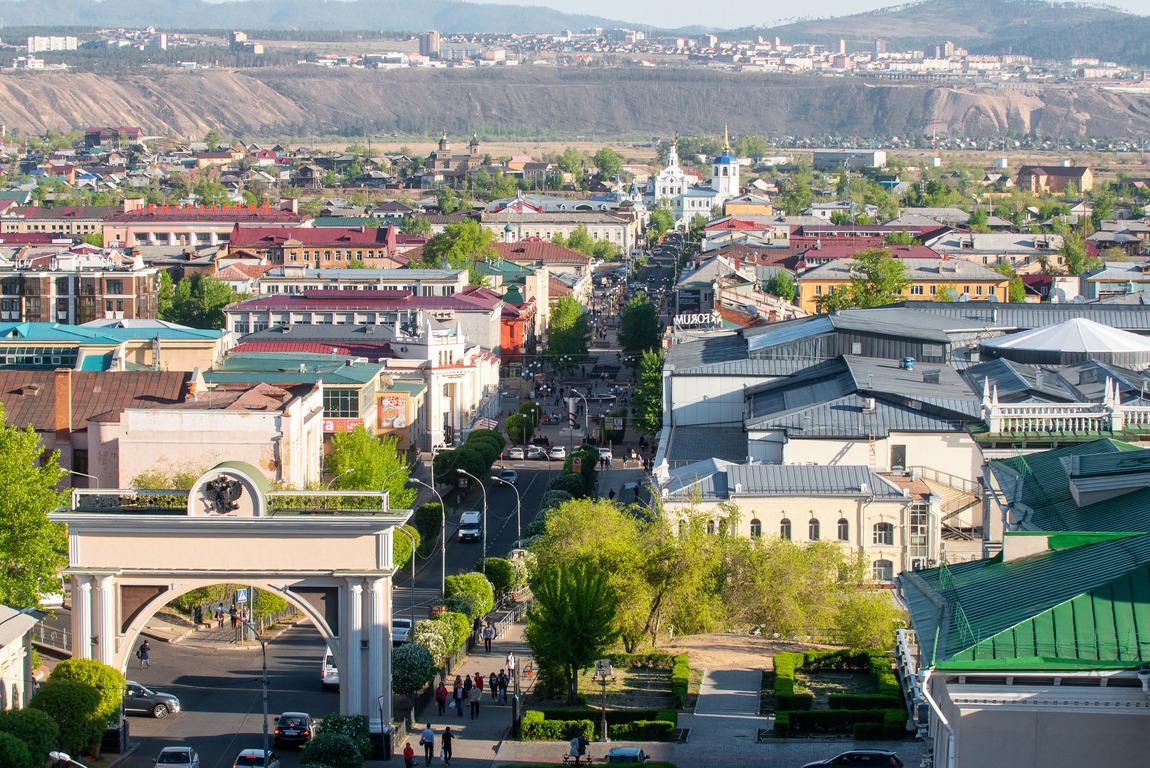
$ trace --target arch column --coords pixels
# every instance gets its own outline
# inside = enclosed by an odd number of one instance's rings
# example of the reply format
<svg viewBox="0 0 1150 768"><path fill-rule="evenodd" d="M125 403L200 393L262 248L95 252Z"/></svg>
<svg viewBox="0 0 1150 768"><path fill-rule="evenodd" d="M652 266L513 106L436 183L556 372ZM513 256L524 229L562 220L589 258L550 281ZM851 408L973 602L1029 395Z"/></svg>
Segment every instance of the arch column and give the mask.
<svg viewBox="0 0 1150 768"><path fill-rule="evenodd" d="M347 577L348 586L345 595L346 605L344 627L341 637L346 673L341 671L340 681L341 699L341 711L347 714L371 715L364 705L363 676L363 652L360 647L363 636L363 577Z"/></svg>
<svg viewBox="0 0 1150 768"><path fill-rule="evenodd" d="M74 604L72 616L72 651L73 657L81 659L92 659L92 617L93 613L92 600L92 577L86 574L74 575L75 583L73 600Z"/></svg>
<svg viewBox="0 0 1150 768"><path fill-rule="evenodd" d="M93 619L93 635L96 639L92 648L93 658L105 664L113 665L117 642L116 620L117 606L114 574L106 573L93 577L94 590L92 596L94 604Z"/></svg>
<svg viewBox="0 0 1150 768"><path fill-rule="evenodd" d="M372 576L367 579L368 590L366 596L368 603L367 619L368 629L368 703L370 707L369 725L372 732L379 732L392 721L392 703L390 693L391 667L390 617L391 613L391 593L387 577Z"/></svg>

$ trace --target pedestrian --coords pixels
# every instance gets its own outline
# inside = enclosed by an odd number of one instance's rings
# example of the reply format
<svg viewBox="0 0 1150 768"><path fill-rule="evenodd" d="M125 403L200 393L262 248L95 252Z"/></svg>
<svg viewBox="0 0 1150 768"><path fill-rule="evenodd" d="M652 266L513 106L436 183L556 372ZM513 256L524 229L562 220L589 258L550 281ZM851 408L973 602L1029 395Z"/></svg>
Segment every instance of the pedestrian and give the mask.
<svg viewBox="0 0 1150 768"><path fill-rule="evenodd" d="M481 673L477 673L474 678L476 686L482 695L484 688L484 679Z"/></svg>
<svg viewBox="0 0 1150 768"><path fill-rule="evenodd" d="M472 720L477 719L479 715L479 709L482 693L478 687L473 687L469 693L470 715Z"/></svg>
<svg viewBox="0 0 1150 768"><path fill-rule="evenodd" d="M495 635L495 630L493 624L489 621L488 621L482 632L482 636L486 653L490 655L492 642Z"/></svg>
<svg viewBox="0 0 1150 768"><path fill-rule="evenodd" d="M452 749L452 745L455 735L451 731L450 726L446 726L444 732L441 737L441 752L445 765L451 765Z"/></svg>
<svg viewBox="0 0 1150 768"><path fill-rule="evenodd" d="M512 652L509 651L505 660L506 667L509 680L514 680L516 672L515 669L516 664L516 660Z"/></svg>
<svg viewBox="0 0 1150 768"><path fill-rule="evenodd" d="M435 691L435 699L437 703L438 714L441 716L445 714L446 705L448 694L447 689L443 680L441 680Z"/></svg>
<svg viewBox="0 0 1150 768"><path fill-rule="evenodd" d="M463 687L463 683L461 677L457 675L454 682L453 693L453 702L457 711L457 716L462 717L464 696Z"/></svg>
<svg viewBox="0 0 1150 768"><path fill-rule="evenodd" d="M216 615L217 625L217 629L222 629L224 624L224 617L225 615L221 606L221 608L217 610Z"/></svg>
<svg viewBox="0 0 1150 768"><path fill-rule="evenodd" d="M230 608L229 613L231 621L231 625L234 630L238 626L238 614L235 606L234 605Z"/></svg>
<svg viewBox="0 0 1150 768"><path fill-rule="evenodd" d="M423 731L420 740L420 744L424 747L425 766L430 766L434 755L434 733L429 722Z"/></svg>
<svg viewBox="0 0 1150 768"><path fill-rule="evenodd" d="M414 768L414 750L408 740L402 752L404 761L405 768Z"/></svg>
<svg viewBox="0 0 1150 768"><path fill-rule="evenodd" d="M465 698L469 696L471 691L474 686L473 679L469 673L465 678L463 684L463 691Z"/></svg>
<svg viewBox="0 0 1150 768"><path fill-rule="evenodd" d="M501 669L498 679L498 684L500 696L500 704L506 705L507 701L507 690L510 682L509 677L505 671Z"/></svg>
<svg viewBox="0 0 1150 768"><path fill-rule="evenodd" d="M490 696L493 703L497 700L499 688L499 675L493 671L488 677L487 683L490 690Z"/></svg>
<svg viewBox="0 0 1150 768"><path fill-rule="evenodd" d="M150 662L149 658L150 654L150 645L146 639L145 639L138 649L136 654L140 662L140 668L150 668Z"/></svg>
<svg viewBox="0 0 1150 768"><path fill-rule="evenodd" d="M478 616L473 620L472 630L472 634L475 642L478 642L480 639L480 635L482 628L482 620Z"/></svg>

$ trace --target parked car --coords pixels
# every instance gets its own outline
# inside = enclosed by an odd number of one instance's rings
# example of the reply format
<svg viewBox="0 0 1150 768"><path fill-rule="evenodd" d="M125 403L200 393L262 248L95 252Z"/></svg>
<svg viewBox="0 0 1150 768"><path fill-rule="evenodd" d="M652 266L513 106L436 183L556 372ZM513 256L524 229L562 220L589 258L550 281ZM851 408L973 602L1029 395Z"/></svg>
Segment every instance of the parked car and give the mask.
<svg viewBox="0 0 1150 768"><path fill-rule="evenodd" d="M531 459L546 460L548 457L547 449L536 445L531 445L527 447L526 459Z"/></svg>
<svg viewBox="0 0 1150 768"><path fill-rule="evenodd" d="M896 753L886 750L851 750L825 760L807 763L802 768L903 768L903 763Z"/></svg>
<svg viewBox="0 0 1150 768"><path fill-rule="evenodd" d="M610 448L606 447L599 447L598 451L600 459L612 460L613 458L612 452Z"/></svg>
<svg viewBox="0 0 1150 768"><path fill-rule="evenodd" d="M273 734L273 742L276 746L285 745L292 745L301 747L311 740L314 734L314 726L309 714L301 712L287 712L281 714L276 720L276 724Z"/></svg>
<svg viewBox="0 0 1150 768"><path fill-rule="evenodd" d="M634 747L611 747L603 760L607 763L643 763L647 761L649 756L640 748Z"/></svg>
<svg viewBox="0 0 1150 768"><path fill-rule="evenodd" d="M328 690L338 690L340 685L339 672L334 660L334 656L329 648L325 653L322 665L321 678L321 688Z"/></svg>
<svg viewBox="0 0 1150 768"><path fill-rule="evenodd" d="M408 641L412 627L412 620L408 618L393 617L391 625L392 633L392 642L395 647Z"/></svg>
<svg viewBox="0 0 1150 768"><path fill-rule="evenodd" d="M193 748L185 746L170 746L162 748L154 763L154 768L200 768L200 757Z"/></svg>
<svg viewBox="0 0 1150 768"><path fill-rule="evenodd" d="M521 460L525 458L525 453L523 448L519 447L512 447L508 452L508 459L513 460Z"/></svg>
<svg viewBox="0 0 1150 768"><path fill-rule="evenodd" d="M502 469L498 476L500 481L512 485L517 485L517 472L513 469Z"/></svg>
<svg viewBox="0 0 1150 768"><path fill-rule="evenodd" d="M269 752L265 753L263 749L244 749L239 754L233 763L233 768L280 768L280 761L278 756L273 752Z"/></svg>
<svg viewBox="0 0 1150 768"><path fill-rule="evenodd" d="M461 513L458 534L459 541L479 541L482 534L482 515L480 511L472 510Z"/></svg>
<svg viewBox="0 0 1150 768"><path fill-rule="evenodd" d="M130 714L146 714L158 719L166 717L169 713L178 713L180 709L180 703L177 697L171 694L151 690L133 681L128 681L126 687L124 698L124 710Z"/></svg>
<svg viewBox="0 0 1150 768"><path fill-rule="evenodd" d="M566 447L557 445L552 447L549 452L548 457L551 460L565 460L567 456Z"/></svg>

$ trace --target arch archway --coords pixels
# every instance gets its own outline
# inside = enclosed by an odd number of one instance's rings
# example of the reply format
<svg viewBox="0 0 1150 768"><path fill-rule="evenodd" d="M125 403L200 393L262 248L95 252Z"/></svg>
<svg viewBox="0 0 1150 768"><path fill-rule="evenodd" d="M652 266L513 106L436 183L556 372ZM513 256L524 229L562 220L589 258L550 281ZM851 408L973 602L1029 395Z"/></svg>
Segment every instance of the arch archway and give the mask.
<svg viewBox="0 0 1150 768"><path fill-rule="evenodd" d="M270 491L257 469L241 463L230 462L217 466L198 479L191 491L140 491L129 489L93 489L73 492L71 507L54 511L50 517L69 526L69 573L73 583L73 652L77 658L93 658L122 670L127 668L135 641L149 619L164 605L194 589L224 583L245 584L275 592L301 610L319 630L341 669L340 712L366 716L375 733L390 721L391 596L393 529L408 519L411 510L390 510L385 492Z"/></svg>

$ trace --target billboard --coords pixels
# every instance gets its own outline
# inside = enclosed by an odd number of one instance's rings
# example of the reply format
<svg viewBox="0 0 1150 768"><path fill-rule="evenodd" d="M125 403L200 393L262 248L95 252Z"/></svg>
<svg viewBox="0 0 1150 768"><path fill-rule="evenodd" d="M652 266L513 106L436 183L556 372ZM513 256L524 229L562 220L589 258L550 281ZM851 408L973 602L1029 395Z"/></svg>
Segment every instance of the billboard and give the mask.
<svg viewBox="0 0 1150 768"><path fill-rule="evenodd" d="M380 397L378 402L379 422L379 428L383 430L393 430L406 428L408 424L407 414L408 410L408 395L404 393L391 393Z"/></svg>

